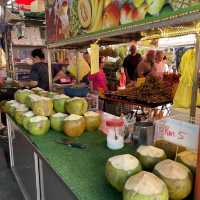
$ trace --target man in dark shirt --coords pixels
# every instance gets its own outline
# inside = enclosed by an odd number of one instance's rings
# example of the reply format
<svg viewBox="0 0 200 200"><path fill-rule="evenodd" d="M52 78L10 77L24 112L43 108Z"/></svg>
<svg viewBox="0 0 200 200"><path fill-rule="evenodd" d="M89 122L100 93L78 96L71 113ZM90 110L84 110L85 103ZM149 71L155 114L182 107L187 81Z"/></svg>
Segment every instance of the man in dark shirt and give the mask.
<svg viewBox="0 0 200 200"><path fill-rule="evenodd" d="M31 71L31 81L30 85L33 87L39 87L45 90L49 90L49 83L48 70L48 66L45 62L44 64L45 56L41 49L36 49L32 51L32 55L33 63Z"/></svg>
<svg viewBox="0 0 200 200"><path fill-rule="evenodd" d="M140 62L142 59L141 55L138 52L137 54L137 49L135 45L132 45L130 48L130 53L124 60L123 67L124 67L127 79L129 81L133 80L133 81L137 80L137 67Z"/></svg>

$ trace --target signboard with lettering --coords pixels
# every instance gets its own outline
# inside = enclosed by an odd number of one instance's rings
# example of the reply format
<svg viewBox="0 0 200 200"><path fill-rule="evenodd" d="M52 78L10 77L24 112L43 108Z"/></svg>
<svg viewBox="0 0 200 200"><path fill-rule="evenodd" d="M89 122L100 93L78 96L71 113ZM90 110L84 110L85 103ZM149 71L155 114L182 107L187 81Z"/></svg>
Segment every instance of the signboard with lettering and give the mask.
<svg viewBox="0 0 200 200"><path fill-rule="evenodd" d="M168 118L169 119L166 119L160 120L156 122L155 131L155 140L165 140L176 144L179 145L187 147L188 149L195 150L195 152L198 148L199 129L199 125L193 124L190 123L177 120Z"/></svg>

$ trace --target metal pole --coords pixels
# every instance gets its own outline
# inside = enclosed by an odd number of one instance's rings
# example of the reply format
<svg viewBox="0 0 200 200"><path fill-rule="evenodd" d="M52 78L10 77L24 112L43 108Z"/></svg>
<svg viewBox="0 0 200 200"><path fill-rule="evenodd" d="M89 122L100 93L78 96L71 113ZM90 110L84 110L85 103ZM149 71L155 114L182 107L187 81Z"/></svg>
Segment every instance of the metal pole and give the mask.
<svg viewBox="0 0 200 200"><path fill-rule="evenodd" d="M52 67L51 60L51 51L48 47L47 49L48 61L48 70L49 84L49 89L51 92L53 88L52 85L53 87L52 80L52 69L51 65Z"/></svg>
<svg viewBox="0 0 200 200"><path fill-rule="evenodd" d="M198 153L197 156L198 154L197 164L196 173L195 188L195 200L198 200L200 196L200 136L199 139ZM200 129L199 131L199 136L200 134Z"/></svg>
<svg viewBox="0 0 200 200"><path fill-rule="evenodd" d="M198 83L200 67L200 34L198 33L196 33L196 63L194 71L193 85L192 90L192 98L191 103L190 116L190 120L193 124L195 122L196 110L197 95L198 89Z"/></svg>
<svg viewBox="0 0 200 200"><path fill-rule="evenodd" d="M80 66L78 64L79 54L79 50L76 50L76 60L77 74L77 82L79 85L80 81Z"/></svg>

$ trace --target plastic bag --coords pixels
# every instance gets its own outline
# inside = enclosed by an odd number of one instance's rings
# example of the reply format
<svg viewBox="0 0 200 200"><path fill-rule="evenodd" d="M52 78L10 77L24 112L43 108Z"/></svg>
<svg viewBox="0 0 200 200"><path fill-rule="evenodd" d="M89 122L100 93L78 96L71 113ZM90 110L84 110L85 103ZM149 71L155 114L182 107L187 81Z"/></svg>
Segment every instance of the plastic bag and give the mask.
<svg viewBox="0 0 200 200"><path fill-rule="evenodd" d="M191 49L187 51L186 51L182 57L180 65L180 72L181 76L180 81L175 94L173 101L173 106L176 108L189 108L191 105L192 91L193 83L194 71L196 62L195 57L195 49ZM198 89L197 100L197 105L200 105L200 92Z"/></svg>

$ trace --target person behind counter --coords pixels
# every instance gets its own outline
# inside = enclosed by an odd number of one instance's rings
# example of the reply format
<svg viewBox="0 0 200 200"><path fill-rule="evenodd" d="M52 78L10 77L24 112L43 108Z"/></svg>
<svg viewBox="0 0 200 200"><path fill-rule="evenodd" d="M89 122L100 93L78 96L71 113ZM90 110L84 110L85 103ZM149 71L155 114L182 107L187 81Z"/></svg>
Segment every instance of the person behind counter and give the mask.
<svg viewBox="0 0 200 200"><path fill-rule="evenodd" d="M69 63L69 61L67 57L62 65L61 63L57 71L57 72L54 77L53 80L54 82L59 83L71 83L72 79L72 78L67 71Z"/></svg>
<svg viewBox="0 0 200 200"><path fill-rule="evenodd" d="M42 50L40 49L34 49L31 54L33 62L33 64L31 70L31 80L29 84L30 87L36 87L36 86L41 88L45 90L49 90L49 82L48 71L48 67L47 63L44 62L45 58L45 56Z"/></svg>
<svg viewBox="0 0 200 200"><path fill-rule="evenodd" d="M163 77L164 69L164 52L159 50L157 52L156 50L155 59L154 67L152 69L151 75L152 75L160 79L164 78Z"/></svg>
<svg viewBox="0 0 200 200"><path fill-rule="evenodd" d="M125 70L126 78L127 76L127 81L132 81L130 80L134 81L137 80L137 67L140 62L141 62L142 58L140 54L138 52L137 54L137 49L135 45L132 45L130 48L130 53L124 60L123 66Z"/></svg>
<svg viewBox="0 0 200 200"><path fill-rule="evenodd" d="M90 86L92 91L105 92L107 89L106 77L104 72L103 69L105 61L105 58L104 57L100 57L99 60L99 65L100 69L99 72L95 73L96 74L90 75L89 74L88 79L90 82Z"/></svg>
<svg viewBox="0 0 200 200"><path fill-rule="evenodd" d="M153 50L149 50L146 54L145 58L143 58L141 62L139 64L137 68L138 77L145 77L150 74L151 74L153 67L154 69L155 59L155 51Z"/></svg>

